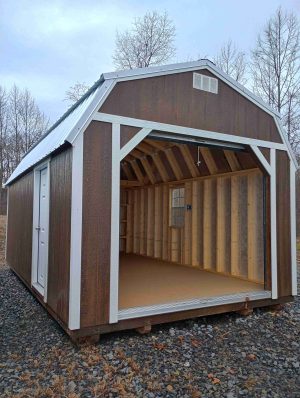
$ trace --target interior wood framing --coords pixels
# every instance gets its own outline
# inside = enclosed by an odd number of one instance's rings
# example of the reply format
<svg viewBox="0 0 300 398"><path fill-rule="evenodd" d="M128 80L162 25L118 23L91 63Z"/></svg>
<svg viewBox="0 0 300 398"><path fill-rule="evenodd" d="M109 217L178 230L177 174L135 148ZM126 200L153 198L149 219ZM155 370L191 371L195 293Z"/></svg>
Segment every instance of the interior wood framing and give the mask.
<svg viewBox="0 0 300 398"><path fill-rule="evenodd" d="M121 163L120 252L135 254L193 267L263 284L264 280L264 191L265 177L249 152L235 152L227 149L211 148L173 142L144 139ZM171 226L170 219L171 188L179 185L185 187L185 200L184 227L180 228Z"/></svg>

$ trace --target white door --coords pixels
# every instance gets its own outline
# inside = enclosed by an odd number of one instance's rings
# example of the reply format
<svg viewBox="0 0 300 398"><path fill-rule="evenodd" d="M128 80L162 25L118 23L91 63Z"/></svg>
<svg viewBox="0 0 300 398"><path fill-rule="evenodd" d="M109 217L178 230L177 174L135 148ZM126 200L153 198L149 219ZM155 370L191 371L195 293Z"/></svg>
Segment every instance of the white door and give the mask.
<svg viewBox="0 0 300 398"><path fill-rule="evenodd" d="M37 228L38 232L38 245L37 268L37 282L40 286L44 288L45 280L45 274L48 258L48 252L47 248L48 242L48 186L48 167L39 170L39 209L38 220L39 220Z"/></svg>

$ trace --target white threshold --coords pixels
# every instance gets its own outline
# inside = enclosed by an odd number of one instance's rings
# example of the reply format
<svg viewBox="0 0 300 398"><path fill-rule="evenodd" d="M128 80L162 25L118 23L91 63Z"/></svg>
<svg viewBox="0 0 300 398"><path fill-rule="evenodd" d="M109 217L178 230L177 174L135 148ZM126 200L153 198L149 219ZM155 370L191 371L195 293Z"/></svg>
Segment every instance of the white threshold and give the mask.
<svg viewBox="0 0 300 398"><path fill-rule="evenodd" d="M39 293L44 297L44 287L39 284L38 282L34 282L33 284L32 282L32 287Z"/></svg>
<svg viewBox="0 0 300 398"><path fill-rule="evenodd" d="M193 299L186 301L181 301L147 306L139 307L135 307L119 310L118 315L118 320L130 319L163 314L175 312L191 310L222 305L226 304L241 303L247 300L251 301L256 300L271 298L271 291L254 291L252 292L244 292L220 296L209 297L205 297L197 299Z"/></svg>

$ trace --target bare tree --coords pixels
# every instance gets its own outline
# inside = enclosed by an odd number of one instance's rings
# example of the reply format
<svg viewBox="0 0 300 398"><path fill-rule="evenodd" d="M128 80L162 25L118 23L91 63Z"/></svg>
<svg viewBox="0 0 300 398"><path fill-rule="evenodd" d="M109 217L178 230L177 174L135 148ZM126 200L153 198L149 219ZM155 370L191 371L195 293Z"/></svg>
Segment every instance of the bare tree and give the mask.
<svg viewBox="0 0 300 398"><path fill-rule="evenodd" d="M8 134L8 96L6 90L0 86L0 190L6 177L5 172L7 168L6 161L7 142Z"/></svg>
<svg viewBox="0 0 300 398"><path fill-rule="evenodd" d="M116 37L116 46L113 58L114 63L117 69L129 69L147 67L154 65L159 65L169 60L175 53L174 41L175 37L175 27L173 23L169 18L167 13L160 14L155 11L146 13L143 18L136 18L133 23L132 29L126 31L122 33L117 32Z"/></svg>
<svg viewBox="0 0 300 398"><path fill-rule="evenodd" d="M84 83L77 82L77 83L72 86L66 91L65 95L66 95L64 100L68 101L70 105L74 104L76 102L86 93L89 88L89 86Z"/></svg>
<svg viewBox="0 0 300 398"><path fill-rule="evenodd" d="M295 14L286 12L285 13L280 7L267 23L262 33L258 35L256 46L252 53L252 60L251 69L254 85L254 91L265 100L273 107L281 113L283 123L286 129L288 138L293 148L296 150L300 142L300 64L299 60L300 54L300 25Z"/></svg>
<svg viewBox="0 0 300 398"><path fill-rule="evenodd" d="M230 40L224 44L221 48L219 53L214 59L214 63L221 69L230 76L237 81L242 84L246 84L247 82L246 74L247 70L246 57L244 52L238 50L237 46Z"/></svg>
<svg viewBox="0 0 300 398"><path fill-rule="evenodd" d="M39 109L30 92L26 89L21 91L15 84L9 92L0 86L0 182L1 186L7 179L19 162L23 156L40 137L46 131L48 124L48 120L45 116Z"/></svg>

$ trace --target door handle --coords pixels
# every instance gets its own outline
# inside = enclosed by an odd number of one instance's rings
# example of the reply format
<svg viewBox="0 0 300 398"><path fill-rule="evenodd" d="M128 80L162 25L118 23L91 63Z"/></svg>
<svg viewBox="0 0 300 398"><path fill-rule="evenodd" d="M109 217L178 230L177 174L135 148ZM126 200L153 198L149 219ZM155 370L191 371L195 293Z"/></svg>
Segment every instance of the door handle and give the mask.
<svg viewBox="0 0 300 398"><path fill-rule="evenodd" d="M39 225L38 227L35 227L35 228L38 232L40 229Z"/></svg>

